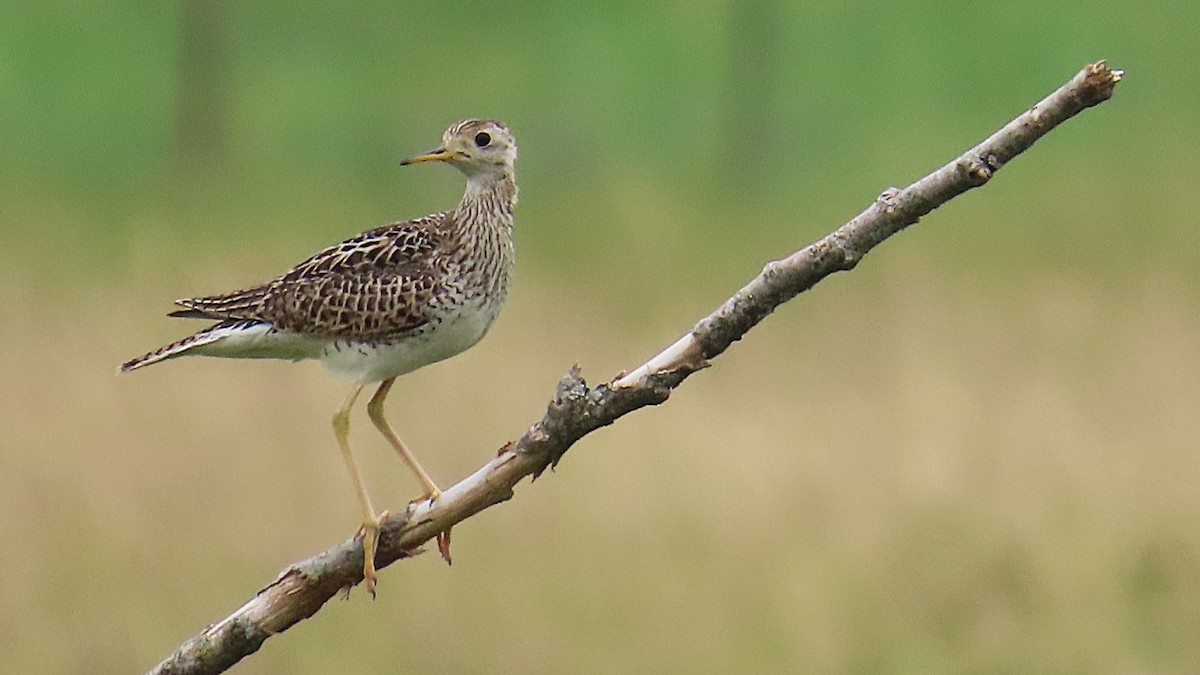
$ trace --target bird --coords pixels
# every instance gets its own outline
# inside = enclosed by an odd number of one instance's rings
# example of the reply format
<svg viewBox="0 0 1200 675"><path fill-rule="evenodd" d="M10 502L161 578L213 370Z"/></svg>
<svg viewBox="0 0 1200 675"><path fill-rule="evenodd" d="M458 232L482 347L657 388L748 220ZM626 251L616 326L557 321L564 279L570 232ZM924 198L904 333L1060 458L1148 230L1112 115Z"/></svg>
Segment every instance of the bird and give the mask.
<svg viewBox="0 0 1200 675"><path fill-rule="evenodd" d="M438 148L400 160L401 166L430 162L448 163L466 176L465 194L454 209L371 229L320 251L267 283L235 292L176 300L177 309L167 316L216 321L204 329L120 365L123 373L179 357L197 355L244 359L319 360L332 374L353 380L352 388L332 418L334 434L355 489L363 519L358 534L364 551L363 580L373 598L378 577L374 561L381 524L387 512L376 512L348 441L350 411L366 386L378 384L367 405L368 417L416 477L424 491L414 502L436 503L442 492L384 416L384 403L397 377L458 354L479 343L496 319L507 296L514 265L513 222L518 193L515 177L517 145L510 128L495 119L467 119L448 127ZM449 529L438 536L439 549L449 562Z"/></svg>

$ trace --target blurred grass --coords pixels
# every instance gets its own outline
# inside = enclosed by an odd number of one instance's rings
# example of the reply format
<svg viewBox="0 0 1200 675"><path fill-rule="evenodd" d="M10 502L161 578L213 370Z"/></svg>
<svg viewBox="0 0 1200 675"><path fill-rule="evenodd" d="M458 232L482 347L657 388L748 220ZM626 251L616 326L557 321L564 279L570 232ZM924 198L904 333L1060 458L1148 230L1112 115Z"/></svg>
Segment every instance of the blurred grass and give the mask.
<svg viewBox="0 0 1200 675"><path fill-rule="evenodd" d="M15 3L0 28L0 406L5 429L0 475L0 672L127 672L145 668L245 599L284 565L350 535L356 508L327 424L345 389L315 366L188 360L119 379L116 363L188 330L161 317L172 298L257 283L331 241L378 223L447 207L461 182L447 171L395 168L399 155L429 147L450 121L491 114L512 124L521 142L518 286L494 333L470 354L404 378L391 405L396 424L443 483L465 475L535 418L560 374L577 359L595 381L649 357L761 267L846 220L887 185L906 183L954 155L1099 56L1130 72L1115 99L1053 133L983 190L964 196L776 315L662 406L581 441L557 473L456 530L456 565L447 571L430 556L384 571L377 603L354 596L270 642L238 672L438 671L619 672L1194 672L1200 664L1200 542L1196 403L1200 398L1200 238L1195 227L1199 91L1182 71L1200 15L1189 3L1096 5L1092 14L1026 2L999 8L757 2L735 15L730 5L510 2L503 11L464 4L423 9L368 2L353 13L330 3L236 5L228 13L226 92L212 157L180 155L178 28L185 5ZM358 417L354 436L378 502L399 509L415 486ZM759 53L729 38L739 17L774 41ZM774 53L761 75L735 69Z"/></svg>

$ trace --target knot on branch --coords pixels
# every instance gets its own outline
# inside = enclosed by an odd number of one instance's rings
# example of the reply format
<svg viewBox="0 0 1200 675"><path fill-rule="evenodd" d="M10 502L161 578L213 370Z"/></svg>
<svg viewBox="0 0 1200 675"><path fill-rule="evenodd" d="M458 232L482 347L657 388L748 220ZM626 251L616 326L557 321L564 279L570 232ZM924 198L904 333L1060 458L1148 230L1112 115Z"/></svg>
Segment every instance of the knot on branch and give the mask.
<svg viewBox="0 0 1200 675"><path fill-rule="evenodd" d="M978 187L988 182L994 173L995 169L989 164L985 158L973 156L960 159L956 166L957 171L971 187Z"/></svg>
<svg viewBox="0 0 1200 675"><path fill-rule="evenodd" d="M637 383L629 386L614 387L604 384L593 389L588 387L575 364L560 382L554 396L542 418L515 443L515 452L542 456L542 462L532 475L534 481L548 468L554 470L566 452L578 439L597 428L611 424L620 417L641 407L660 404L668 399L671 390L692 373L704 366L683 365L671 371L649 374Z"/></svg>
<svg viewBox="0 0 1200 675"><path fill-rule="evenodd" d="M587 385L581 374L581 369L578 363L572 365L568 372L560 381L557 386L550 407L560 407L566 405L571 401L586 396L588 391Z"/></svg>
<svg viewBox="0 0 1200 675"><path fill-rule="evenodd" d="M875 200L877 205L888 215L892 214L896 210L901 194L901 189L891 186L881 192Z"/></svg>
<svg viewBox="0 0 1200 675"><path fill-rule="evenodd" d="M767 283L775 283L779 274L785 270L785 266L778 260L773 260L764 265L761 275Z"/></svg>
<svg viewBox="0 0 1200 675"><path fill-rule="evenodd" d="M571 444L589 430L586 426L588 415L587 408L590 402L588 386L582 376L579 365L575 363L560 381L543 417L528 430L515 444L517 452L542 456L542 462L532 475L534 481L548 468L554 468Z"/></svg>

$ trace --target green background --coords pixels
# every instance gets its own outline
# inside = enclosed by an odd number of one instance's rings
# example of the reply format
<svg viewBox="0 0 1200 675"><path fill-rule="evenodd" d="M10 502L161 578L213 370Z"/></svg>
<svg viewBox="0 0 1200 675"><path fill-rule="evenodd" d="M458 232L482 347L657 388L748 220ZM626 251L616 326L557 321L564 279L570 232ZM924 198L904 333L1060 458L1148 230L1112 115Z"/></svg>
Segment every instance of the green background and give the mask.
<svg viewBox="0 0 1200 675"><path fill-rule="evenodd" d="M1200 177L1200 82L1192 63L1200 13L1192 3L918 3L686 2L330 3L36 3L8 2L0 30L0 672L128 672L148 669L184 639L235 608L287 564L350 536L359 514L327 421L348 388L313 365L184 360L118 379L116 365L198 326L162 317L175 298L230 290L266 280L323 246L377 224L450 207L463 181L445 167L396 167L399 157L434 147L448 124L470 115L502 118L519 138L518 282L490 337L466 355L403 378L389 401L392 421L441 484L461 479L537 418L557 379L576 360L597 383L650 357L762 268L846 221L889 185L904 185L949 160L1100 57L1128 72L1113 100L1063 125L997 176L777 313L670 400L583 440L553 475L456 529L453 568L428 555L383 571L376 603L356 592L264 646L238 672L1148 672L1195 672L1200 666L1200 278L1195 189ZM418 488L360 415L352 432L377 503L397 511Z"/></svg>

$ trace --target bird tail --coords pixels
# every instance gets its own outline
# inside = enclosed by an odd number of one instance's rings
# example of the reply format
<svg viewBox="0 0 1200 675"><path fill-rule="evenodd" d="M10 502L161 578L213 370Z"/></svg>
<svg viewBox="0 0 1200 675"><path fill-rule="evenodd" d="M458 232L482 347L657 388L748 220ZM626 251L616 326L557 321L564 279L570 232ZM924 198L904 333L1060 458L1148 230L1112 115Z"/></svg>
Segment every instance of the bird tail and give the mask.
<svg viewBox="0 0 1200 675"><path fill-rule="evenodd" d="M139 357L129 360L121 365L119 372L125 373L169 359L184 355L191 351L220 341L231 336L244 334L250 325L259 323L254 321L232 320L221 322L192 335L164 346Z"/></svg>

